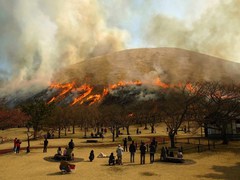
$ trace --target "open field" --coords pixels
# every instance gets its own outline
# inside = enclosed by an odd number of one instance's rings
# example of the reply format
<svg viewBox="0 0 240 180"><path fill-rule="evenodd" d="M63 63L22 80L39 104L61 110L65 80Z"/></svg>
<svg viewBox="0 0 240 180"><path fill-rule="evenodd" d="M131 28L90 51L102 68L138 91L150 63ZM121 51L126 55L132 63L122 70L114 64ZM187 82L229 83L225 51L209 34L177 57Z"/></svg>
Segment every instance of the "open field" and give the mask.
<svg viewBox="0 0 240 180"><path fill-rule="evenodd" d="M94 179L176 179L239 179L240 175L240 142L231 142L229 146L216 145L216 148L209 151L204 151L200 153L196 151L191 151L184 153L184 159L186 159L186 163L180 164L161 162L159 162L160 152L160 148L163 144L159 143L159 147L155 157L156 162L152 164L149 163L149 154L146 155L146 165L140 165L140 156L138 150L135 159L135 163L130 163L129 152L125 152L123 156L123 166L107 166L108 158L98 158L96 157L101 151L108 156L111 152L115 152L117 144L121 142L124 136L125 135L120 136L115 143L111 143L111 135L109 132L104 139L98 139L99 142L94 144L86 143L86 139L82 138L82 133L80 136L78 131L74 136L68 134L67 138L57 139L49 139L49 146L47 154L42 152L43 140L30 141L32 148L30 153L26 154L24 147L18 155L12 152L0 155L0 180L11 179ZM76 147L74 150L75 157L83 159L79 162L75 162L76 166L76 170L70 174L61 174L59 170L59 162L49 161L49 158L55 154L57 146L65 147L72 136ZM1 131L0 136L4 135L11 138L18 137L24 139L26 135L22 133L27 129L18 129ZM146 138L151 135L150 130L142 130L142 135L134 135L134 131L132 131L132 136L134 140L138 141L142 140L146 142L151 140L151 138ZM12 142L6 142L0 145L0 150L12 148ZM92 163L88 161L89 152L93 149L95 153L95 159ZM158 127L157 132L154 136L159 137L167 134L162 128ZM185 147L188 145L184 143L179 143L176 145ZM26 143L24 140L21 146L26 147ZM177 135L182 137L185 135L180 133ZM168 146L168 144L163 145Z"/></svg>

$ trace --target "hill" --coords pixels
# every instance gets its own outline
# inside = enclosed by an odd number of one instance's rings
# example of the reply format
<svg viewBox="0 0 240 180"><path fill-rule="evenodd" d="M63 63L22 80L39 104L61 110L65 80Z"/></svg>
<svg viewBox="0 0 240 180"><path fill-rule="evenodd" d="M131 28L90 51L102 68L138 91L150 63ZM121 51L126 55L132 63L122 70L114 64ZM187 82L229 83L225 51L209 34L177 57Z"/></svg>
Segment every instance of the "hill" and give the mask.
<svg viewBox="0 0 240 180"><path fill-rule="evenodd" d="M119 82L120 81L133 81L137 80L147 82L157 78L159 78L166 83L176 83L184 81L201 81L206 80L206 81L237 82L239 81L240 73L238 69L240 68L240 64L211 56L186 50L174 48L147 48L143 49L138 49L126 50L98 57L87 59L84 61L73 65L57 73L54 78L55 82L64 83L74 81L96 85L105 85Z"/></svg>

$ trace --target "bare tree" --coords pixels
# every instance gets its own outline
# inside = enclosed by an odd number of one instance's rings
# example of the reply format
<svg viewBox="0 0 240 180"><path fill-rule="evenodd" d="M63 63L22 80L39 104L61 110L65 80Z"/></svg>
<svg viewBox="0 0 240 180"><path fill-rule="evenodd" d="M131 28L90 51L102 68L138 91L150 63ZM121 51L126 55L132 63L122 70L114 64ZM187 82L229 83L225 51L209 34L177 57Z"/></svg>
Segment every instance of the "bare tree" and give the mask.
<svg viewBox="0 0 240 180"><path fill-rule="evenodd" d="M159 111L162 111L163 115L163 121L166 125L168 129L168 133L171 143L171 147L175 147L175 134L176 136L178 130L184 121L185 121L189 118L191 111L191 107L195 102L199 100L202 89L199 85L200 84L194 84L185 83L185 84L169 89L165 89L165 93L163 94L163 98L160 102L159 100L160 107Z"/></svg>
<svg viewBox="0 0 240 180"><path fill-rule="evenodd" d="M227 130L229 125L235 120L239 118L240 116L240 93L239 86L232 84L222 84L218 82L212 82L210 83L204 83L204 98L195 105L195 111L198 112L194 114L198 116L198 118L196 118L205 128L205 134L208 135L208 129L214 129L220 131L223 142L223 144L228 144Z"/></svg>

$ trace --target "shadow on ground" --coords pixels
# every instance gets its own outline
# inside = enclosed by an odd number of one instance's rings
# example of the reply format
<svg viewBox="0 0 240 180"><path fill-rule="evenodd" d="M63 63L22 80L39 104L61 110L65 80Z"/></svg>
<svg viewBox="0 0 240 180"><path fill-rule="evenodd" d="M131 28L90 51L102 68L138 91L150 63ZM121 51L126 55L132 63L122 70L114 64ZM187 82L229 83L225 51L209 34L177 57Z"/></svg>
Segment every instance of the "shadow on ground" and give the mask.
<svg viewBox="0 0 240 180"><path fill-rule="evenodd" d="M180 165L191 165L196 163L196 161L189 159L184 159L184 161L185 162L181 163L167 162L158 160L157 162L158 162L171 165L172 164L173 165L177 165L175 164Z"/></svg>
<svg viewBox="0 0 240 180"><path fill-rule="evenodd" d="M56 172L47 174L49 176L53 176L66 175L64 174L63 173L59 171L60 172ZM67 173L66 172L66 174L67 174Z"/></svg>
<svg viewBox="0 0 240 180"><path fill-rule="evenodd" d="M60 163L62 161L58 161L53 158L53 156L47 156L49 157L44 157L43 159L49 162L56 162ZM68 161L72 163L81 162L85 160L82 158L76 158L75 156L74 160Z"/></svg>
<svg viewBox="0 0 240 180"><path fill-rule="evenodd" d="M240 176L240 163L236 163L236 165L232 166L212 166L212 169L217 173L210 173L202 175L197 176L197 177L202 178L220 179L237 180L238 180Z"/></svg>
<svg viewBox="0 0 240 180"><path fill-rule="evenodd" d="M159 176L159 175L153 172L145 171L147 172L142 172L141 175L144 176Z"/></svg>

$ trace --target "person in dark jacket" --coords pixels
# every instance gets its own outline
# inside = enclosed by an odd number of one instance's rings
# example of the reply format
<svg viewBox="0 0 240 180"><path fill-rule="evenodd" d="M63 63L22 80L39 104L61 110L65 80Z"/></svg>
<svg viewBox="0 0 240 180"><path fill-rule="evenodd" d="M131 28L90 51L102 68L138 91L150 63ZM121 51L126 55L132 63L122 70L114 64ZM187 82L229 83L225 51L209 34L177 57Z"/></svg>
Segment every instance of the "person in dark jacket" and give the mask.
<svg viewBox="0 0 240 180"><path fill-rule="evenodd" d="M92 162L94 158L94 152L95 151L91 150L89 157L90 162Z"/></svg>
<svg viewBox="0 0 240 180"><path fill-rule="evenodd" d="M68 145L70 150L71 148L73 150L75 146L72 138Z"/></svg>
<svg viewBox="0 0 240 180"><path fill-rule="evenodd" d="M143 141L140 146L140 164L145 164L145 157L146 151L146 147Z"/></svg>
<svg viewBox="0 0 240 180"><path fill-rule="evenodd" d="M130 162L133 163L134 162L134 158L136 150L136 147L133 140L131 145L130 143L129 149L130 155Z"/></svg>
<svg viewBox="0 0 240 180"><path fill-rule="evenodd" d="M156 149L154 143L151 143L150 146L150 163L153 163L154 161L154 155L156 151Z"/></svg>
<svg viewBox="0 0 240 180"><path fill-rule="evenodd" d="M48 141L47 138L45 138L44 143L44 145L43 152L47 152Z"/></svg>
<svg viewBox="0 0 240 180"><path fill-rule="evenodd" d="M109 165L115 165L115 158L113 153L111 153L111 155L109 157Z"/></svg>

